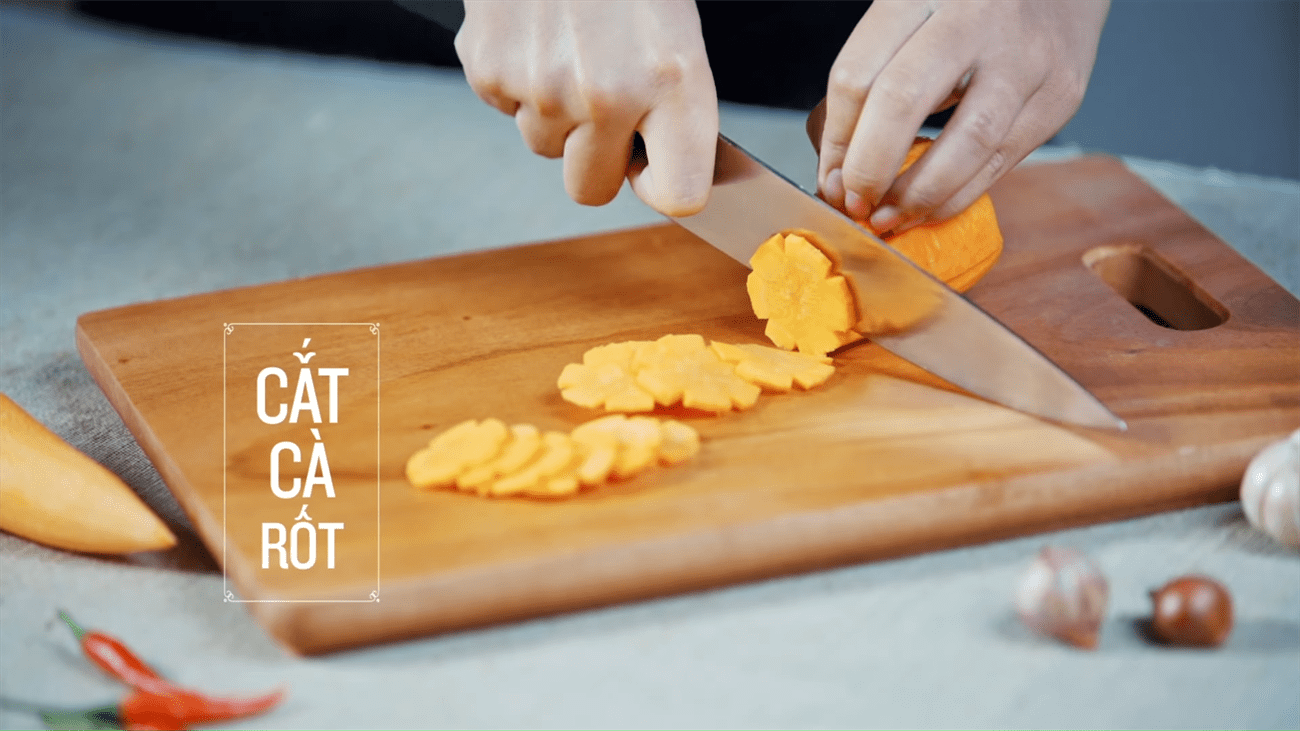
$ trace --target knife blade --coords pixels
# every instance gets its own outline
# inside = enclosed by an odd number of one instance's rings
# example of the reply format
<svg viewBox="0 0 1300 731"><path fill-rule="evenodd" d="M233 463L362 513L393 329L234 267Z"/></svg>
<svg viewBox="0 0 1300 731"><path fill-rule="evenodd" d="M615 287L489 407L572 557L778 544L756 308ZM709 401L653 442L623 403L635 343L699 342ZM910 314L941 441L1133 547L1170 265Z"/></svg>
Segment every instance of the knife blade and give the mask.
<svg viewBox="0 0 1300 731"><path fill-rule="evenodd" d="M839 270L850 281L862 320L873 324L871 340L899 356L969 392L1025 413L1057 422L1124 431L1127 424L1060 367L989 314L924 271L865 228L777 172L723 135L719 135L713 185L706 207L695 215L672 218L680 225L747 266L757 247L776 233L804 230L839 264Z"/></svg>

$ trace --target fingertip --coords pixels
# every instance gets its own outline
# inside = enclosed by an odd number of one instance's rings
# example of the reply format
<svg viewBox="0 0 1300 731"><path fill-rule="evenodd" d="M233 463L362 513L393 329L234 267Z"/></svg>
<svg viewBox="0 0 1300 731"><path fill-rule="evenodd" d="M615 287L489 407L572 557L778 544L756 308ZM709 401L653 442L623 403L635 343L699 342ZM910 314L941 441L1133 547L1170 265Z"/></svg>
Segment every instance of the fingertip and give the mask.
<svg viewBox="0 0 1300 731"><path fill-rule="evenodd" d="M584 206L597 207L605 205L613 201L621 188L598 190L571 186L566 183L566 191L572 200L579 204Z"/></svg>
<svg viewBox="0 0 1300 731"><path fill-rule="evenodd" d="M845 212L849 217L859 221L866 220L871 213L870 206L864 198L855 191L849 190L844 194L844 204L843 208Z"/></svg>
<svg viewBox="0 0 1300 731"><path fill-rule="evenodd" d="M898 228L902 222L902 215L900 210L896 207L892 205L882 205L875 210L871 215L869 223L872 229L879 232L890 232Z"/></svg>
<svg viewBox="0 0 1300 731"><path fill-rule="evenodd" d="M664 215L675 218L690 216L700 212L707 203L711 186L711 174L706 178L707 184L702 186L697 176L691 176L674 184L670 181L664 181L655 175L656 169L652 166L646 166L638 170L629 170L628 180L633 190L641 200L654 209Z"/></svg>
<svg viewBox="0 0 1300 731"><path fill-rule="evenodd" d="M653 169L647 168L639 174L629 174L628 179L633 191L645 204L666 216L677 219L703 211L708 203L708 190L678 189L656 185Z"/></svg>
<svg viewBox="0 0 1300 731"><path fill-rule="evenodd" d="M825 200L831 205L838 208L844 208L846 195L843 180L842 170L839 168L835 168L826 175L820 191L824 200Z"/></svg>

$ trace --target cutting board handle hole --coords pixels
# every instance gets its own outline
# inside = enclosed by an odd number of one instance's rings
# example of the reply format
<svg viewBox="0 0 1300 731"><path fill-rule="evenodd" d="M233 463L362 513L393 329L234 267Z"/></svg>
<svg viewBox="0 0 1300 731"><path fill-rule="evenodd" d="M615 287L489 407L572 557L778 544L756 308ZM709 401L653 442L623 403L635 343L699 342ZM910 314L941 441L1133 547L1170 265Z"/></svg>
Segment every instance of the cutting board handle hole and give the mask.
<svg viewBox="0 0 1300 731"><path fill-rule="evenodd" d="M1162 327L1185 331L1210 329L1228 320L1228 310L1201 288L1188 276L1147 246L1139 243L1119 243L1092 248L1083 255L1083 263L1117 293L1151 321Z"/></svg>

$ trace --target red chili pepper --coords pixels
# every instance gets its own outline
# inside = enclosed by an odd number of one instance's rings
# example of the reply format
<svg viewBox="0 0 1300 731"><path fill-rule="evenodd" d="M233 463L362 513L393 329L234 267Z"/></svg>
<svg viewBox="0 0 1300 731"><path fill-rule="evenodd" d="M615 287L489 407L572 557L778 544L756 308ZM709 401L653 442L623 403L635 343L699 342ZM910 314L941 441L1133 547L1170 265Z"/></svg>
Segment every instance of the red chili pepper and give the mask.
<svg viewBox="0 0 1300 731"><path fill-rule="evenodd" d="M120 728L129 731L175 731L187 729L192 724L215 722L253 715L270 709L283 698L283 690L252 698L217 698L181 689L165 696L141 690L136 690L119 704L79 710L40 709L23 705L24 710L35 710L49 728Z"/></svg>
<svg viewBox="0 0 1300 731"><path fill-rule="evenodd" d="M260 696L244 698L232 698L214 697L191 691L176 689L165 695L138 689L122 702L119 708L119 717L125 729L184 729L193 724L217 722L261 713L277 705L283 699L284 691L280 690Z"/></svg>
<svg viewBox="0 0 1300 731"><path fill-rule="evenodd" d="M59 610L59 616L70 628L80 643L85 654L109 674L134 688L164 694L176 687L162 677L116 638L98 631L88 631L79 626L66 611Z"/></svg>
<svg viewBox="0 0 1300 731"><path fill-rule="evenodd" d="M204 694L175 685L161 676L116 638L98 631L86 631L74 622L67 612L60 610L59 615L79 640L86 655L112 676L131 686L135 690L118 707L111 709L124 729L184 729L193 724L226 720L260 713L274 707L284 696L283 690L247 698L217 697ZM94 709L98 714L106 709Z"/></svg>

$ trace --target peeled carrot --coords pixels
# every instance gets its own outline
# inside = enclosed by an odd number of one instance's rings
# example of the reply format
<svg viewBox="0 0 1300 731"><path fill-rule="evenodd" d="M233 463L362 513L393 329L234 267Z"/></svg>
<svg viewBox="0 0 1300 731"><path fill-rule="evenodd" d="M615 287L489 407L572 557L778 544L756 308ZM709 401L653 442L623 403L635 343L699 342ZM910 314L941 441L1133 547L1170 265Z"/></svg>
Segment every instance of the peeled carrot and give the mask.
<svg viewBox="0 0 1300 731"><path fill-rule="evenodd" d="M176 538L162 520L116 475L54 434L5 395L0 393L0 529L54 547L92 553L119 554L165 549L176 545Z"/></svg>

